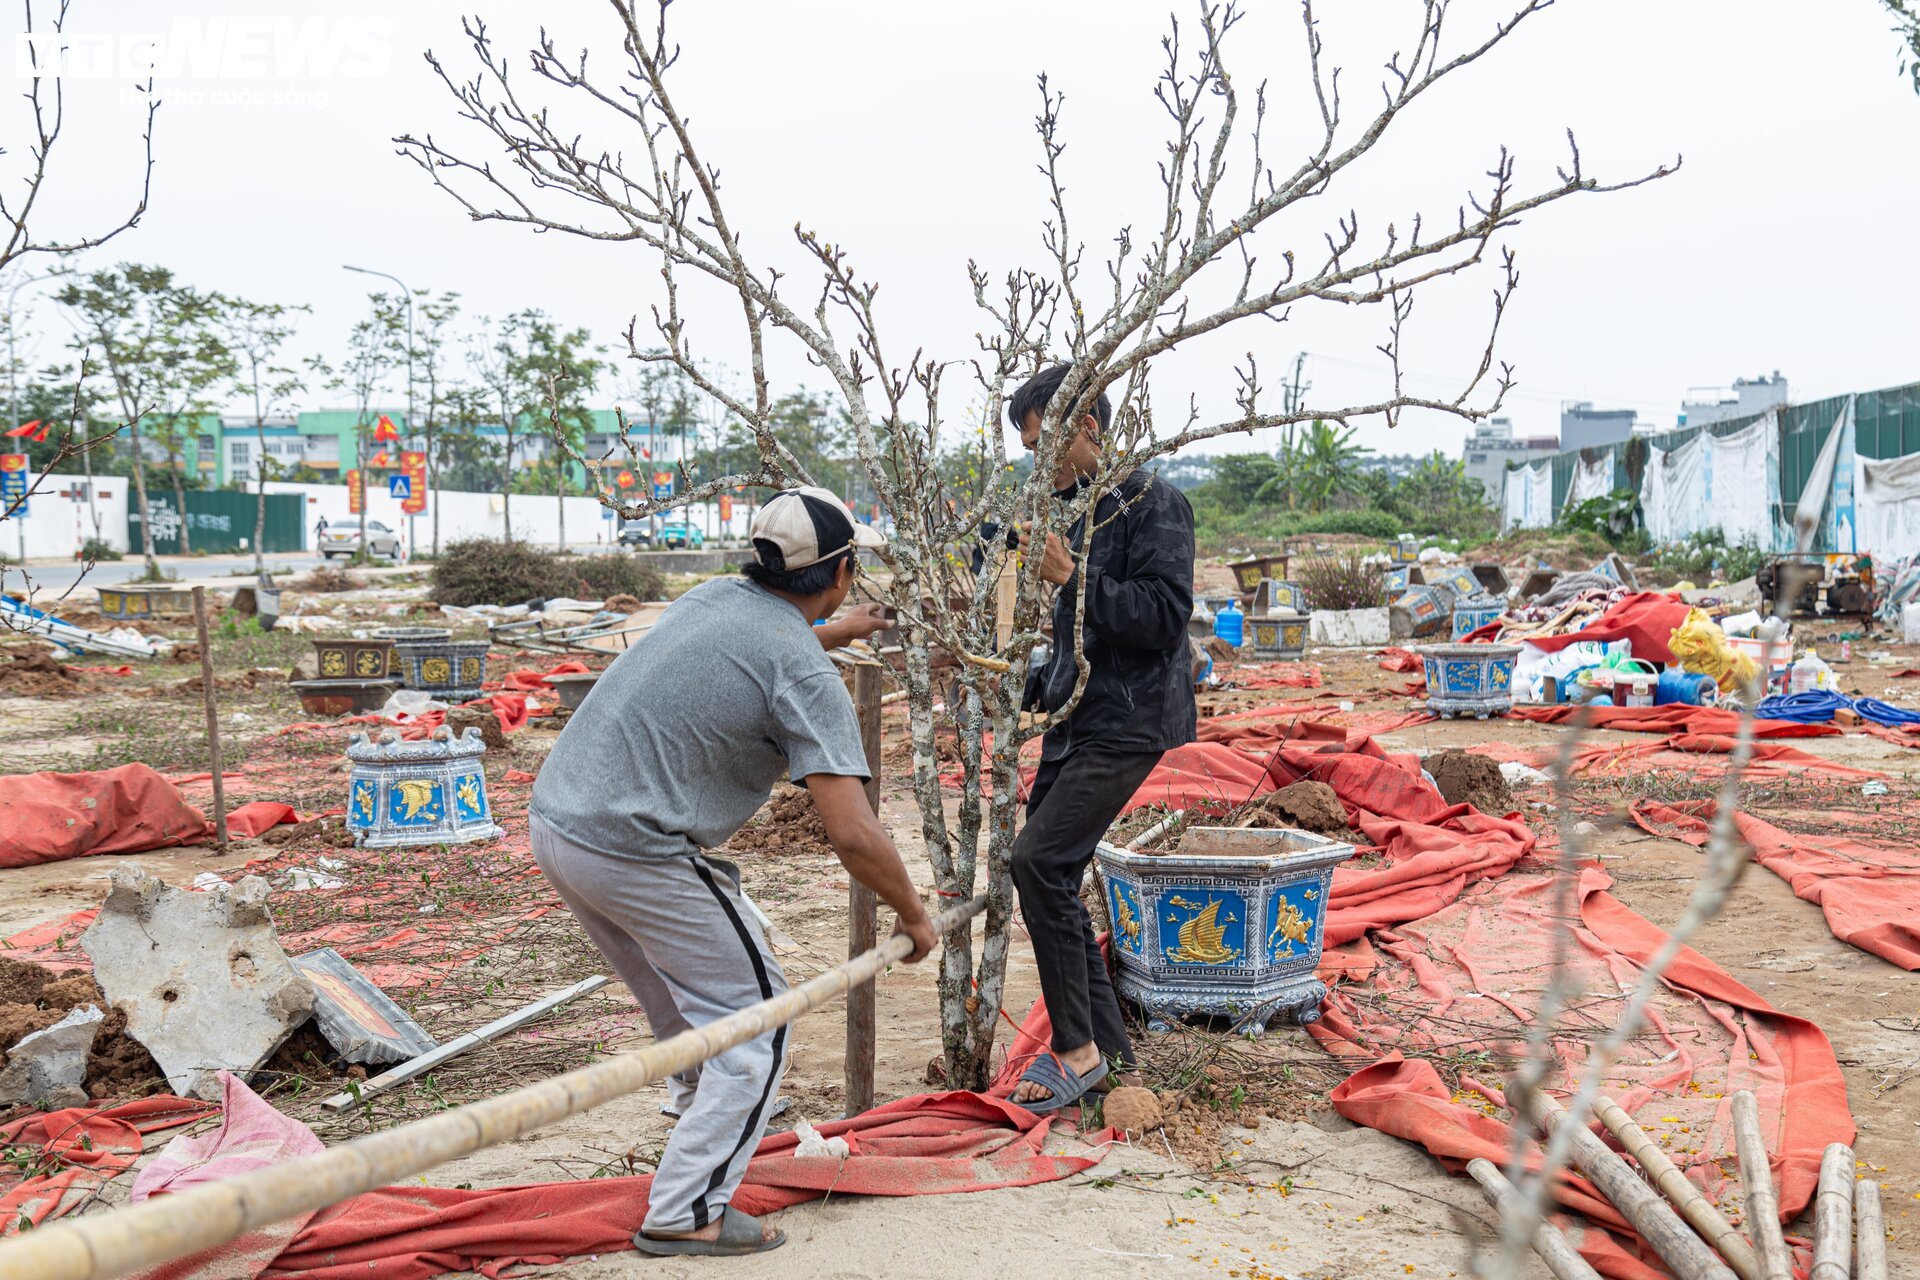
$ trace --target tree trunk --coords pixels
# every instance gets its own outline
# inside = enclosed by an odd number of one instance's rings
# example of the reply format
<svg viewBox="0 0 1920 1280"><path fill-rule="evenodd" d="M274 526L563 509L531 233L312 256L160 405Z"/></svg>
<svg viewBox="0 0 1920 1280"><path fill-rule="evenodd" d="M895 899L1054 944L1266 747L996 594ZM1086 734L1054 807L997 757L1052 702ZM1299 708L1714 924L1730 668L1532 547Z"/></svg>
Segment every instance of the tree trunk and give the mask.
<svg viewBox="0 0 1920 1280"><path fill-rule="evenodd" d="M265 493L267 441L263 417L256 420L256 426L260 454L256 461L256 485L257 503L254 542L256 575L264 574L264 534L266 519Z"/></svg>
<svg viewBox="0 0 1920 1280"><path fill-rule="evenodd" d="M129 415L129 429L133 459L133 474L137 506L142 530L142 547L146 568L146 576L150 580L158 577L158 571L154 547L154 532L144 475L143 451L137 415Z"/></svg>
<svg viewBox="0 0 1920 1280"><path fill-rule="evenodd" d="M184 462L177 447L170 445L169 459L180 524L179 538L180 552L183 556L192 554L191 540L184 493Z"/></svg>
<svg viewBox="0 0 1920 1280"><path fill-rule="evenodd" d="M510 508L513 477L512 463L513 445L513 435L510 425L506 433L506 443L503 488L503 518L504 540L510 543L513 539Z"/></svg>
<svg viewBox="0 0 1920 1280"><path fill-rule="evenodd" d="M558 510L558 527L559 541L558 550L563 554L567 548L564 499L565 495L565 466L564 459L556 453L555 463L556 467L556 495Z"/></svg>

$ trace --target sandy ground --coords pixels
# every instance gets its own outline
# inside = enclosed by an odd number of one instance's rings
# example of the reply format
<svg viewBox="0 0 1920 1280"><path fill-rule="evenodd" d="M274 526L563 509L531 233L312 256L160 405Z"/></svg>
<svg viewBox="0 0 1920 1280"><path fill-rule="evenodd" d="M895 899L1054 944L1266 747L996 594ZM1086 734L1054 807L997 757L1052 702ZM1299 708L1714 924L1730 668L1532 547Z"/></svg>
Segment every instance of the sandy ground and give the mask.
<svg viewBox="0 0 1920 1280"><path fill-rule="evenodd" d="M1224 1130L1213 1162L1178 1157L1164 1136L1112 1149L1089 1174L1046 1186L963 1196L825 1201L779 1214L789 1245L765 1257L727 1262L667 1262L624 1253L569 1263L568 1275L816 1277L1023 1276L1055 1271L1149 1276L1450 1277L1468 1273L1464 1231L1491 1225L1478 1190L1413 1147L1342 1120L1320 1101L1302 1120L1261 1120L1257 1128ZM1697 938L1696 946L1785 1011L1818 1020L1837 1049L1860 1132L1856 1154L1884 1184L1895 1271L1920 1268L1920 1021L1913 1017L1920 979L1833 939L1815 905L1798 900L1778 877L1756 867L1738 885L1729 909ZM546 1131L432 1171L427 1180L442 1185L490 1185L587 1176L597 1167L625 1172L628 1157L656 1153L671 1123L657 1113L665 1091L652 1088ZM791 978L808 977L845 955L845 875L830 858L745 858L746 888L792 942L780 957ZM198 848L0 872L0 933L98 902L113 864L134 862L172 882L243 863L258 850L239 846L219 856ZM882 1099L923 1091L938 1045L932 965L897 966L878 981L880 1055L876 1082ZM1624 903L1663 926L1678 917L1701 859L1694 848L1616 825L1596 842ZM780 1125L840 1116L843 1022L836 1006L799 1023L786 1091L794 1103ZM1494 742L1545 755L1559 743L1558 731L1521 721L1426 724L1382 737L1389 749L1423 751ZM1795 742L1804 750L1889 773L1895 789L1915 788L1920 755L1872 738L1851 736ZM1309 654L1340 693L1398 689L1410 676L1386 673L1365 653ZM929 883L911 799L889 778L882 812L916 878ZM609 1051L646 1042L645 1026L617 984L594 1000L610 1017ZM1025 937L1016 938L1006 1007L1024 1011L1037 992ZM1223 708L1315 695L1280 690L1218 698ZM1362 703L1364 709L1398 710L1410 704L1402 694ZM0 714L34 714L45 705L9 699ZM1646 741L1644 735L1600 734L1595 740ZM1054 1140L1062 1151L1079 1146L1071 1134Z"/></svg>

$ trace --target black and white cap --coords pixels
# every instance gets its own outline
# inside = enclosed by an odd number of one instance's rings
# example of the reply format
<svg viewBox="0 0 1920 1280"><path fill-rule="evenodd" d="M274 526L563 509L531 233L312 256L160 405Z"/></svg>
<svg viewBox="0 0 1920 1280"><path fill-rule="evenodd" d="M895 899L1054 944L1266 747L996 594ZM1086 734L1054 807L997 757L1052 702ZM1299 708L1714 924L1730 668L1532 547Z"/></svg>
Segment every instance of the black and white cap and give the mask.
<svg viewBox="0 0 1920 1280"><path fill-rule="evenodd" d="M760 507L752 522L749 537L756 545L770 543L780 562L763 547L759 548L760 560L770 569L783 572L806 568L852 548L877 548L885 545L885 539L870 526L854 521L842 499L825 488L806 486L779 492Z"/></svg>

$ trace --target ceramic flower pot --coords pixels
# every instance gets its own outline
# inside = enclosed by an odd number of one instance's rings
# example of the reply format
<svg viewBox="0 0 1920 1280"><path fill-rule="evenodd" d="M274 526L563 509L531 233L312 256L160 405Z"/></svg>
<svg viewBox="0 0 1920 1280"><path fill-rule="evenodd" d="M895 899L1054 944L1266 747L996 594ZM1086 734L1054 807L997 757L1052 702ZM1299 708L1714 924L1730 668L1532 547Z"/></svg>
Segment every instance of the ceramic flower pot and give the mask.
<svg viewBox="0 0 1920 1280"><path fill-rule="evenodd" d="M191 589L162 585L145 585L135 584L110 588L96 588L99 599L99 612L105 617L121 620L139 620L156 616L191 614L193 609Z"/></svg>
<svg viewBox="0 0 1920 1280"><path fill-rule="evenodd" d="M485 678L485 666L490 647L489 641L455 641L432 639L394 641L396 667L407 687L427 692L430 697L451 703L470 701L480 696Z"/></svg>
<svg viewBox="0 0 1920 1280"><path fill-rule="evenodd" d="M557 695L562 706L570 711L578 710L603 673L597 672L573 673L547 676L547 682Z"/></svg>
<svg viewBox="0 0 1920 1280"><path fill-rule="evenodd" d="M457 737L444 726L426 740L403 741L396 730L386 730L377 742L355 733L346 751L351 764L346 820L358 846L375 848L423 844L458 844L493 838L504 832L491 818L482 764L486 748L477 730L469 728Z"/></svg>
<svg viewBox="0 0 1920 1280"><path fill-rule="evenodd" d="M1428 711L1443 718L1467 716L1483 719L1508 712L1511 706L1513 672L1521 649L1517 644L1426 644L1415 649L1423 660L1428 688Z"/></svg>
<svg viewBox="0 0 1920 1280"><path fill-rule="evenodd" d="M310 714L332 716L366 714L378 711L398 687L398 682L390 679L365 680L348 678L293 681L291 685L300 699L303 709Z"/></svg>
<svg viewBox="0 0 1920 1280"><path fill-rule="evenodd" d="M1278 613L1268 616L1246 618L1247 641L1253 656L1270 659L1297 660L1303 656L1310 623L1309 615L1294 613Z"/></svg>
<svg viewBox="0 0 1920 1280"><path fill-rule="evenodd" d="M1104 880L1121 996L1142 1007L1153 1031L1168 1031L1179 1018L1199 1014L1234 1018L1242 1028L1258 1033L1275 1021L1303 1024L1317 1020L1327 988L1316 977L1332 868L1353 855L1353 846L1299 830L1196 828L1186 833L1180 852L1166 855L1128 851L1104 842L1096 847L1096 860Z"/></svg>
<svg viewBox="0 0 1920 1280"><path fill-rule="evenodd" d="M1505 606L1502 601L1483 595L1462 598L1456 601L1452 617L1452 639L1457 642L1481 627L1500 618L1505 612Z"/></svg>
<svg viewBox="0 0 1920 1280"><path fill-rule="evenodd" d="M316 639L312 641L315 650L317 675L322 680L385 680L393 669L393 641L386 639Z"/></svg>

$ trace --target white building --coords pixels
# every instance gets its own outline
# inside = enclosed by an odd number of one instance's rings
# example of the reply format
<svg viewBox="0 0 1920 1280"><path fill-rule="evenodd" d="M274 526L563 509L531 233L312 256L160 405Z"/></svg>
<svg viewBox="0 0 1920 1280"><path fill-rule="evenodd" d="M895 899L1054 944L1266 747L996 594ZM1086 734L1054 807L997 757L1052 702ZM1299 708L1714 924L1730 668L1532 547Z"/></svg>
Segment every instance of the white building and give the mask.
<svg viewBox="0 0 1920 1280"><path fill-rule="evenodd" d="M1481 483L1490 500L1499 503L1504 491L1504 476L1509 463L1525 463L1557 452L1561 444L1555 436L1515 437L1510 419L1495 418L1475 426L1466 439L1463 452L1465 474Z"/></svg>
<svg viewBox="0 0 1920 1280"><path fill-rule="evenodd" d="M1789 397L1788 382L1777 369L1772 375L1751 379L1736 379L1730 388L1690 388L1689 395L1706 390L1716 398L1683 401L1681 425L1690 427L1703 426L1761 414L1770 408L1785 405Z"/></svg>

